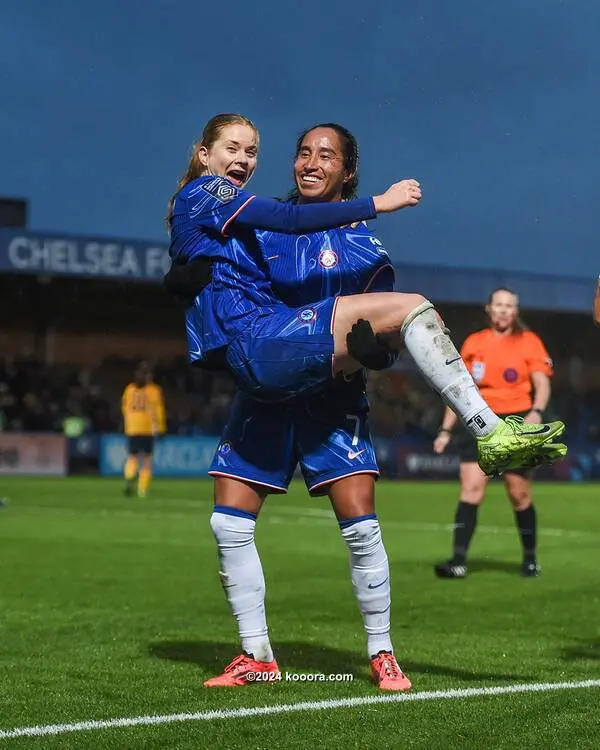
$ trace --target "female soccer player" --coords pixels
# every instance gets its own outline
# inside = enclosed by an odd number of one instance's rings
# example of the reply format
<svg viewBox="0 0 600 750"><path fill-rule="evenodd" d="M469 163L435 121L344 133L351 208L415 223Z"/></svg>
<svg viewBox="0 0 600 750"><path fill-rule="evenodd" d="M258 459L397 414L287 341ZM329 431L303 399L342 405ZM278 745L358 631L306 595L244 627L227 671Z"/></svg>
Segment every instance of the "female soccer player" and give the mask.
<svg viewBox="0 0 600 750"><path fill-rule="evenodd" d="M462 356L486 400L499 415L519 413L528 424L540 425L551 394L552 362L540 338L523 324L519 317L519 301L517 295L501 287L492 292L485 310L489 318L489 327L470 335L461 349ZM488 478L477 464L477 451L472 437L462 429L457 436L460 458L460 497L455 516L452 559L435 567L436 576L443 578L464 578L467 572L466 556L476 527L478 507L483 503ZM512 505L523 548L522 574L529 577L538 576L540 569L536 559L536 514L532 499L531 474L526 471L512 470L504 473L504 482L508 497ZM457 421L455 414L448 408L444 415L441 428L434 442L434 451L439 454L446 450Z"/></svg>
<svg viewBox="0 0 600 750"><path fill-rule="evenodd" d="M270 285L267 262L258 248L255 229L301 234L371 218L380 213L418 204L422 193L416 180L397 182L382 195L358 201L314 203L299 206L260 199L242 189L257 166L258 131L248 119L239 115L219 115L208 122L170 205L171 257L189 260L201 256L215 259L212 282L197 298L186 319L190 360L196 363L222 356L241 390L263 401L280 402L325 386L337 375L349 376L364 366L373 369L386 365L387 345L398 350L404 343L425 378L458 415L477 440L480 466L489 474L546 461L553 461L566 453L566 446L550 442L565 430L561 421L534 428L514 417L502 421L484 401L430 302L418 294L384 293L327 298L307 307L289 308L277 300ZM329 183L326 176L310 175L304 179L316 200Z"/></svg>
<svg viewBox="0 0 600 750"><path fill-rule="evenodd" d="M362 374L349 382L337 378L324 392L284 405L263 404L239 393L209 474L215 476L215 508L211 523L220 552L221 568L228 582L226 592L237 620L244 653L225 669L224 673L205 682L206 686L245 685L247 673L278 670L268 638L264 601L264 576L253 538L256 520L267 493L285 491L298 461L311 495L328 493L349 549L353 584L365 626L373 680L383 689L402 690L411 687L393 655L390 637L390 588L388 563L374 506L374 481L378 469L366 419L368 407ZM302 241L268 232L256 233L264 256L274 261L268 265L275 296L292 307L328 296L393 289L393 270L386 252L364 225L301 237ZM318 199L337 201L354 197L358 156L357 144L349 132L337 125L324 125L307 130L298 141L295 165L295 178L300 202L315 197L315 185L319 185ZM186 280L185 267L169 274ZM238 600L246 602L243 608L237 605ZM190 291L199 292L204 283Z"/></svg>
<svg viewBox="0 0 600 750"><path fill-rule="evenodd" d="M378 468L367 422L368 407L362 370L347 380L338 378L322 391L281 404L267 404L239 392L209 473L215 477L215 507L210 523L218 545L221 570L227 581L226 594L238 623L243 653L219 675L204 682L207 687L248 684L247 674L261 671L278 672L269 638L266 618L264 575L254 540L255 524L267 494L285 492L299 462L310 494L328 494L349 552L352 581L366 633L372 680L383 690L408 690L412 685L402 671L393 652L390 630L391 591L388 560L375 510L374 486ZM305 234L298 245L295 238L258 231L257 236L265 257L272 257L275 247L283 251L268 268L276 297L291 307L313 303L329 295L393 289L394 273L388 255L364 223L335 230ZM298 203L314 197L318 178L319 200L339 201L353 199L358 182L358 145L350 132L336 124L324 124L305 131L298 139L294 169Z"/></svg>

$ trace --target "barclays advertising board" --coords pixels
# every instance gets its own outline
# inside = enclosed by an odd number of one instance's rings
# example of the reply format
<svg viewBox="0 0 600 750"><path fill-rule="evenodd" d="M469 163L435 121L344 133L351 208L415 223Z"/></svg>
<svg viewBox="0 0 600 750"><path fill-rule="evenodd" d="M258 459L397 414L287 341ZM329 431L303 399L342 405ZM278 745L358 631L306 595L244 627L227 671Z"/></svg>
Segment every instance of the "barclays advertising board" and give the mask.
<svg viewBox="0 0 600 750"><path fill-rule="evenodd" d="M166 436L156 442L153 461L153 472L156 477L202 477L206 475L219 441L218 437L190 437ZM106 434L101 436L100 443L99 467L101 475L108 476L121 476L126 456L127 438L121 434Z"/></svg>

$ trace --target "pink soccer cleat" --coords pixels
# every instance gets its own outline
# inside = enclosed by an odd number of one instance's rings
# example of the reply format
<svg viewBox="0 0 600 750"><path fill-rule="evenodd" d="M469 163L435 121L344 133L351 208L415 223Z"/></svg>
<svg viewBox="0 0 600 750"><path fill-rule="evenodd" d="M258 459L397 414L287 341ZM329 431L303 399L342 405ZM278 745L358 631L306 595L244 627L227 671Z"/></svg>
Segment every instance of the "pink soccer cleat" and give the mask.
<svg viewBox="0 0 600 750"><path fill-rule="evenodd" d="M267 683L278 682L280 678L280 673L276 660L269 662L263 662L257 661L250 655L243 653L226 666L223 673L207 680L202 684L206 687L231 687L244 686L259 683Z"/></svg>
<svg viewBox="0 0 600 750"><path fill-rule="evenodd" d="M374 683L382 690L399 691L408 690L413 686L409 679L402 671L394 655L390 652L385 651L381 651L371 659L371 676Z"/></svg>

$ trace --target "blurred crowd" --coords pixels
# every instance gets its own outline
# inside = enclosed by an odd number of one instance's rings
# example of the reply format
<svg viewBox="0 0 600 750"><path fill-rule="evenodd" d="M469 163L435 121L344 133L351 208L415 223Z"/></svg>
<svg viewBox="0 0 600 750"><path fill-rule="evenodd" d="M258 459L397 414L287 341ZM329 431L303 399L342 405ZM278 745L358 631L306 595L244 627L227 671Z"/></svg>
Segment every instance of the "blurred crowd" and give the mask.
<svg viewBox="0 0 600 750"><path fill-rule="evenodd" d="M66 364L45 364L32 357L23 356L13 360L0 360L0 431L45 431L66 432L67 421L76 417L85 432L112 432L121 430L120 398L124 388L131 380L137 361L119 357L108 358L93 370ZM182 357L157 362L154 367L154 380L163 388L166 402L169 433L179 435L218 435L225 424L236 388L228 375L193 369ZM400 435L417 441L432 439L440 425L443 407L438 397L411 368L405 359L397 369L369 374L372 432L379 437L392 438ZM550 416L559 416L567 422L570 439L600 441L600 389L577 376L581 369L575 361L570 364L568 373L554 389Z"/></svg>
<svg viewBox="0 0 600 750"><path fill-rule="evenodd" d="M12 360L0 360L0 431L48 431L63 432L67 421L73 417L83 420L85 432L113 432L122 429L121 396L126 385L131 381L138 361L117 357L105 359L100 366L90 369L63 363L47 365L30 356ZM183 435L219 434L224 424L234 392L234 386L228 376L202 372L188 367L185 358L156 363L153 379L163 388L166 401L169 433Z"/></svg>

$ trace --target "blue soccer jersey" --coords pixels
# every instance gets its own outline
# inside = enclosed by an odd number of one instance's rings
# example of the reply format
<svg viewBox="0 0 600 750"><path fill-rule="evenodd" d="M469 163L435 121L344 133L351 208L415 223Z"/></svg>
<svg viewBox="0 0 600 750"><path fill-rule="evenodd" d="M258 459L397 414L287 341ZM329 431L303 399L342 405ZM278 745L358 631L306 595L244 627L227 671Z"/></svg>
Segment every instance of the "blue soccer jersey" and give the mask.
<svg viewBox="0 0 600 750"><path fill-rule="evenodd" d="M247 331L251 323L263 309L280 304L273 293L265 260L257 241L255 229L268 229L284 232L312 231L375 216L373 199L362 199L345 203L331 203L302 206L259 198L235 186L223 177L205 176L189 182L175 197L171 223L170 257L183 257L190 260L200 256L214 258L212 283L196 298L194 305L186 312L186 326L190 361L202 361L210 351L227 346L240 332Z"/></svg>
<svg viewBox="0 0 600 750"><path fill-rule="evenodd" d="M356 225L296 236L264 231L256 232L267 265L273 292L278 299L290 307L297 307L328 298L361 293L368 291L392 291L394 287L394 270L387 252L368 226L362 222Z"/></svg>
<svg viewBox="0 0 600 750"><path fill-rule="evenodd" d="M290 307L298 307L333 297L380 291L394 291L395 273L388 254L381 242L363 221L355 225L298 236L283 235L267 231L257 232L257 237L267 263L273 290L278 299ZM333 399L341 404L347 403L356 408L360 393L366 406L364 375L361 371L348 381L338 379L332 382L318 398Z"/></svg>
<svg viewBox="0 0 600 750"><path fill-rule="evenodd" d="M331 384L333 371L335 310L340 296L372 290L390 289L393 282L393 270L386 252L366 226L359 224L325 232L306 233L297 237L273 232L256 232L257 237L269 269L273 293L286 304L261 311L227 348L226 362L240 389L252 397L267 402L281 402L313 393ZM340 397L344 392L336 388L335 397Z"/></svg>
<svg viewBox="0 0 600 750"><path fill-rule="evenodd" d="M336 378L326 388L284 405L263 404L242 393L237 394L231 414L209 472L212 476L228 476L260 484L275 492L285 492L298 463L311 495L325 494L331 481L355 474L378 474L377 462L368 424L368 404L363 371L348 379ZM366 225L362 223L354 227L347 227L295 237L284 236L270 232L258 232L257 237L268 265L273 290L279 298L291 307L306 306L306 311L317 311L331 297L365 292L394 291L394 270L387 253L380 242Z"/></svg>
<svg viewBox="0 0 600 750"><path fill-rule="evenodd" d="M204 177L189 183L176 196L171 224L171 244L170 253L172 257L182 256L190 260L203 255L214 259L212 283L196 298L195 303L186 313L186 328L190 361L202 359L207 352L227 345L240 326L257 312L258 308L276 303L268 277L268 271L254 234L250 229L234 237L228 236L227 229L236 216L252 198L250 194L236 188L227 180L219 177Z"/></svg>

